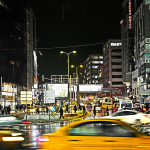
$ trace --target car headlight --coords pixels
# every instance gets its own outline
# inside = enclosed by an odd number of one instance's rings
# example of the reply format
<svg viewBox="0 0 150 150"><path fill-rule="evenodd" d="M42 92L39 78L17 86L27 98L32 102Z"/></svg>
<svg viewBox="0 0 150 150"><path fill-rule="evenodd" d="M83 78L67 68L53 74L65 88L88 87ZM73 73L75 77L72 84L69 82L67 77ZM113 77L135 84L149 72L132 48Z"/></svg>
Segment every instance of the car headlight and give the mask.
<svg viewBox="0 0 150 150"><path fill-rule="evenodd" d="M12 136L17 136L22 135L22 133L11 133Z"/></svg>
<svg viewBox="0 0 150 150"><path fill-rule="evenodd" d="M2 141L24 141L24 138L22 137L2 137Z"/></svg>

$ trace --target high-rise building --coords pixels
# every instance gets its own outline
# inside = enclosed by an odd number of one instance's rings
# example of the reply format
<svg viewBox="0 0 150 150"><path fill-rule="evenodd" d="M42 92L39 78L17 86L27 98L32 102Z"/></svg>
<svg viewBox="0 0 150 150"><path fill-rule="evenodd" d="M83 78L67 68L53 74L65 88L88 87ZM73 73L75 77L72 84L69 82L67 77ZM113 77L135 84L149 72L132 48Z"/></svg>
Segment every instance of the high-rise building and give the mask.
<svg viewBox="0 0 150 150"><path fill-rule="evenodd" d="M125 93L128 94L131 92L132 80L130 75L130 78L129 76L129 72L131 76L131 74L131 73L134 69L134 35L134 29L133 20L133 16L138 7L142 2L144 0L124 0L124 2L122 4L122 20L120 22L121 26L121 30L122 48L122 64L123 80L125 89Z"/></svg>
<svg viewBox="0 0 150 150"><path fill-rule="evenodd" d="M150 16L150 12L149 10L150 6L150 2L148 1L143 1L135 13L133 17L134 25L135 26L134 29L134 56L135 66L135 70L132 74L133 84L132 89L133 87L133 95L136 96L140 96L142 100L144 96L145 97L146 97L150 95L150 29L149 31L150 25L150 19L149 21Z"/></svg>
<svg viewBox="0 0 150 150"><path fill-rule="evenodd" d="M35 71L34 62L34 50L36 50L36 36L35 27L36 21L33 13L31 9L26 5L26 1L22 0L12 0L8 1L4 0L0 0L0 77L2 77L3 90L2 91L6 94L10 93L9 94L13 99L8 98L7 103L11 100L11 104L15 106L15 97L19 92L19 90L27 89L31 90L34 82L34 72L38 70L36 69ZM6 95L2 95L7 97L9 97Z"/></svg>
<svg viewBox="0 0 150 150"><path fill-rule="evenodd" d="M122 79L122 54L121 56L122 48L122 43L121 39L109 39L103 46L103 87L106 88L115 88L123 92L124 92L124 89Z"/></svg>
<svg viewBox="0 0 150 150"><path fill-rule="evenodd" d="M88 57L84 62L84 74L83 72L84 76L84 84L98 84L98 67L103 64L103 56L99 54L92 54L88 56Z"/></svg>
<svg viewBox="0 0 150 150"><path fill-rule="evenodd" d="M37 61L36 44L36 19L32 10L33 9L27 8L26 11L26 27L27 39L26 37L27 45L27 87L28 89L32 89L32 87L34 88L38 88L38 84L37 71Z"/></svg>

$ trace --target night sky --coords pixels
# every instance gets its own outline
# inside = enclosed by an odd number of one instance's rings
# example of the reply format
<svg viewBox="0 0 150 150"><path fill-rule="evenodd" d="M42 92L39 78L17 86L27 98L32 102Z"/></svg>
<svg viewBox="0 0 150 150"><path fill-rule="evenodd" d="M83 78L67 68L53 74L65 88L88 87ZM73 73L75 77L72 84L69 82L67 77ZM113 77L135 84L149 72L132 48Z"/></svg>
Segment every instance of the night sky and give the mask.
<svg viewBox="0 0 150 150"><path fill-rule="evenodd" d="M53 75L67 75L68 66L67 61L67 54L60 54L60 51L70 52L76 49L77 53L75 54L70 54L70 65L78 66L91 54L102 54L102 44L97 44L91 46L87 44L103 43L110 39L121 39L121 29L120 22L122 18L122 4L123 0L27 0L28 6L33 9L34 14L36 18L37 34L37 49L41 51L43 55L38 54L38 65L39 81L41 80L41 76L45 75L46 78L50 78L52 74ZM74 73L76 68L70 69L70 74ZM69 46L77 46L70 48L66 48ZM50 48L48 49L40 49L42 48ZM78 46L79 45L85 45L83 46Z"/></svg>

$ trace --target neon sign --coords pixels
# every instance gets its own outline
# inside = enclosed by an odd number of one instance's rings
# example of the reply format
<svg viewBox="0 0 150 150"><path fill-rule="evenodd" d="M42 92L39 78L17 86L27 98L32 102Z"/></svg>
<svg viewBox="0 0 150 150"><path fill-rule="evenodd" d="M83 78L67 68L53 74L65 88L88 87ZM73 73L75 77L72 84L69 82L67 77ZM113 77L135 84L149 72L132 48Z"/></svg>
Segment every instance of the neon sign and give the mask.
<svg viewBox="0 0 150 150"><path fill-rule="evenodd" d="M129 29L131 29L132 22L131 24L132 21L131 10L131 0L129 0Z"/></svg>

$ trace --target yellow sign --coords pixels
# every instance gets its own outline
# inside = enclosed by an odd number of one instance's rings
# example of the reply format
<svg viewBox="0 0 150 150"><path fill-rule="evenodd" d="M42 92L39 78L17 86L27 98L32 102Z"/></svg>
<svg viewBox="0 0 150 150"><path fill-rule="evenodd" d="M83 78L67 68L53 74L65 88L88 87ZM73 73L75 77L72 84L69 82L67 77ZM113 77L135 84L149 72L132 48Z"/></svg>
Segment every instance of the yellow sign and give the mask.
<svg viewBox="0 0 150 150"><path fill-rule="evenodd" d="M55 112L53 111L51 111L51 116L54 117L55 117Z"/></svg>
<svg viewBox="0 0 150 150"><path fill-rule="evenodd" d="M23 101L22 99L21 104L27 104L25 103L29 104L32 104L32 101Z"/></svg>

